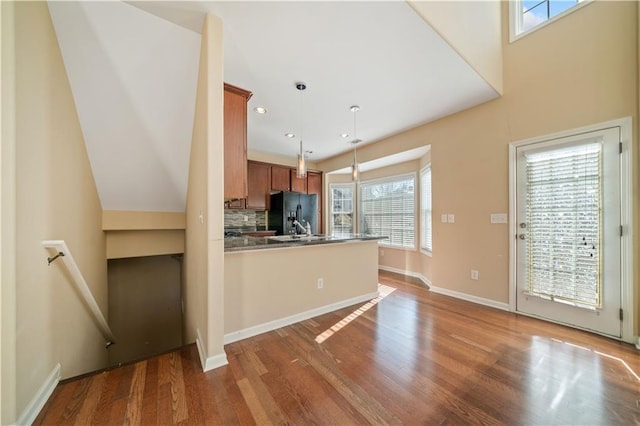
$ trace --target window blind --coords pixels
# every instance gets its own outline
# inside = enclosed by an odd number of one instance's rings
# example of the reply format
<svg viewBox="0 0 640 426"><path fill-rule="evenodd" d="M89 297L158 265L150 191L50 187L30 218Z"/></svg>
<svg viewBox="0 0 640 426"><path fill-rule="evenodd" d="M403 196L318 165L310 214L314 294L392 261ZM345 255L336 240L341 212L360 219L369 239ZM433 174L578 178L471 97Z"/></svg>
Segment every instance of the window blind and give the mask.
<svg viewBox="0 0 640 426"><path fill-rule="evenodd" d="M415 175L404 175L376 181L365 182L360 185L360 213L361 225L360 229L362 233L388 237L379 243L385 245L415 249Z"/></svg>
<svg viewBox="0 0 640 426"><path fill-rule="evenodd" d="M430 167L426 167L421 171L420 190L420 208L421 214L420 218L421 240L421 249L431 252L432 250L432 208L431 185L431 171Z"/></svg>
<svg viewBox="0 0 640 426"><path fill-rule="evenodd" d="M331 235L347 235L354 232L353 225L353 197L354 193L353 184L342 185L338 184L330 184L331 192Z"/></svg>
<svg viewBox="0 0 640 426"><path fill-rule="evenodd" d="M566 302L593 307L601 307L600 269L601 179L601 144L591 144L529 154L525 157L528 183L527 199L528 257L528 286L531 293Z"/></svg>

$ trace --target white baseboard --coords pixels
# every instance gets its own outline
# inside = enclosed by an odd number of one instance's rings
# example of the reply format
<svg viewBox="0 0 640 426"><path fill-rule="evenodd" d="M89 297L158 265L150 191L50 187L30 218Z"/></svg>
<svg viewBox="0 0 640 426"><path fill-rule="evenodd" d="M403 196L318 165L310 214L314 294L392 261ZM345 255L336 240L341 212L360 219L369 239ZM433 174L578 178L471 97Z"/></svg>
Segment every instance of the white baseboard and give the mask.
<svg viewBox="0 0 640 426"><path fill-rule="evenodd" d="M204 373L205 372L221 367L228 364L228 360L225 352L214 356L208 357L205 361L203 369Z"/></svg>
<svg viewBox="0 0 640 426"><path fill-rule="evenodd" d="M31 425L34 421L52 394L61 379L61 365L57 364L52 371L33 398L25 408L25 409L19 417L16 422L17 425Z"/></svg>
<svg viewBox="0 0 640 426"><path fill-rule="evenodd" d="M432 284L425 276L419 273L400 269L382 265L379 265L377 269L382 270L389 272L396 273L407 276L416 278L422 281L426 286L430 288Z"/></svg>
<svg viewBox="0 0 640 426"><path fill-rule="evenodd" d="M355 304L365 302L380 296L377 291L352 298L328 305L310 310L294 315L265 323L227 334L224 337L224 344L228 344L293 324L299 322L327 313Z"/></svg>
<svg viewBox="0 0 640 426"><path fill-rule="evenodd" d="M640 337L639 335L636 339L637 343L636 342L635 346L639 351L640 349Z"/></svg>
<svg viewBox="0 0 640 426"><path fill-rule="evenodd" d="M511 309L508 303L497 302L493 300L479 297L460 292L455 291L434 286L432 284L426 277L419 273L399 269L382 265L379 265L378 269L386 271L400 274L420 279L432 292L449 296L487 306L511 312Z"/></svg>
<svg viewBox="0 0 640 426"><path fill-rule="evenodd" d="M199 329L195 330L197 335L196 339L196 343L203 372L206 372L214 369L228 364L228 360L224 352L220 354L214 356L208 357L206 353Z"/></svg>
<svg viewBox="0 0 640 426"><path fill-rule="evenodd" d="M511 312L509 304L507 303L498 302L493 300L471 295L465 293L459 292L452 290L431 286L429 291L436 293L453 297L486 306L506 311Z"/></svg>

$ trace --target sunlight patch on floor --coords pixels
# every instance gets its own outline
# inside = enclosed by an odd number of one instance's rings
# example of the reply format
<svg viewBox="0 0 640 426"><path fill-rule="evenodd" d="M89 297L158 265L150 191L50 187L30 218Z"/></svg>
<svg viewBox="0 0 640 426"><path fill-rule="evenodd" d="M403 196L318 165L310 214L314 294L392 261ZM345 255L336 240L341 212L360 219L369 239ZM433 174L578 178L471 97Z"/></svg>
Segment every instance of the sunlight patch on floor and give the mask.
<svg viewBox="0 0 640 426"><path fill-rule="evenodd" d="M560 340L553 338L551 340L571 346L576 348L595 353L595 354L620 362L624 367L636 380L640 382L640 376L628 365L626 361L618 357L611 355L595 350L582 346Z"/></svg>
<svg viewBox="0 0 640 426"><path fill-rule="evenodd" d="M316 337L315 340L318 343L322 343L327 339L368 310L375 306L379 302L394 291L397 289L383 284L378 284L378 292L379 296L371 300L350 314Z"/></svg>

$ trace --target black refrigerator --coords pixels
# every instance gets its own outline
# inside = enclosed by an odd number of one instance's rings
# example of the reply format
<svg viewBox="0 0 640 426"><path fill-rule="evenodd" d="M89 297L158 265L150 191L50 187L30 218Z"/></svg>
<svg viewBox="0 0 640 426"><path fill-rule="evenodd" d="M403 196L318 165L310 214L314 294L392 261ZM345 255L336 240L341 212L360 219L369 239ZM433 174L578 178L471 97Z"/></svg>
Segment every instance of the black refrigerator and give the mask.
<svg viewBox="0 0 640 426"><path fill-rule="evenodd" d="M270 195L270 209L268 213L268 230L275 230L277 235L285 235L293 233L302 234L303 230L293 224L294 220L298 220L304 227L308 221L311 225L311 230L313 234L317 233L317 194L305 194L294 192L286 192L284 191Z"/></svg>

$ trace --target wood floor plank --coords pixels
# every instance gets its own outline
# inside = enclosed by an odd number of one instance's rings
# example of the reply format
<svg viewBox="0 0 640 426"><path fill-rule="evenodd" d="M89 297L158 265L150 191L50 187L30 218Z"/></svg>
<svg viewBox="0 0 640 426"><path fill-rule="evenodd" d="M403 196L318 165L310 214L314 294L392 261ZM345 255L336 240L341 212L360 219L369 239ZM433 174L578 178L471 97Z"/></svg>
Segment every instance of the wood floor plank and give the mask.
<svg viewBox="0 0 640 426"><path fill-rule="evenodd" d="M147 362L139 362L134 365L134 370L129 393L124 421L125 425L139 426L141 424L143 408L144 391L146 380L146 374Z"/></svg>
<svg viewBox="0 0 640 426"><path fill-rule="evenodd" d="M90 387L81 407L80 411L75 418L74 424L78 426L83 426L91 423L105 386L108 373L104 372L91 377L88 381L90 383Z"/></svg>
<svg viewBox="0 0 640 426"><path fill-rule="evenodd" d="M539 424L640 425L640 354L633 346L582 331L432 293L417 280L382 271L379 278L388 294L367 302L345 308L225 346L229 364L204 374L195 344L138 363L60 384L33 424L246 425L280 424L303 425L402 424L502 424L506 425Z"/></svg>
<svg viewBox="0 0 640 426"><path fill-rule="evenodd" d="M108 372L105 386L103 388L103 392L98 403L97 407L91 422L92 425L103 425L108 424L112 406L114 404L116 391L120 381L124 374L125 369L121 368L117 368Z"/></svg>
<svg viewBox="0 0 640 426"><path fill-rule="evenodd" d="M178 353L174 352L169 354L170 362L170 384L173 419L174 425L188 419L188 414L186 398L181 359Z"/></svg>
<svg viewBox="0 0 640 426"><path fill-rule="evenodd" d="M34 425L47 424L72 424L72 421L64 421L64 415L68 405L72 405L74 402L74 395L77 387L81 385L81 383L71 382L62 386L58 386L49 400L42 409L40 414L33 423Z"/></svg>
<svg viewBox="0 0 640 426"><path fill-rule="evenodd" d="M150 425L157 424L158 385L159 376L158 375L158 366L159 364L157 356L156 358L152 358L146 361L146 368L145 385L142 404L141 424L146 425Z"/></svg>

